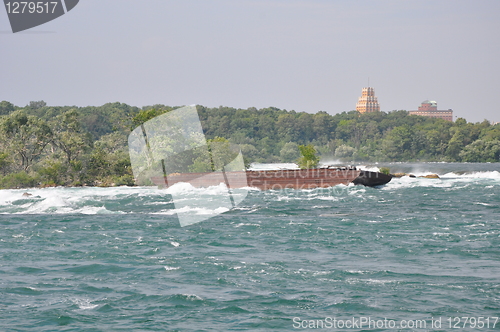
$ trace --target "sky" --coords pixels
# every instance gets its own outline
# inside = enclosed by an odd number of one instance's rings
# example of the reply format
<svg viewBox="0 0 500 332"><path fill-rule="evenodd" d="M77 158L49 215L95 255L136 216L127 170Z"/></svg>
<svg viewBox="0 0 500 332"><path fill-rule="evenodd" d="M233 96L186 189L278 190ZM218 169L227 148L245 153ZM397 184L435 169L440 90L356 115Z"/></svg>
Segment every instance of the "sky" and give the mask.
<svg viewBox="0 0 500 332"><path fill-rule="evenodd" d="M50 106L98 106L110 102L120 102L139 107L157 104L176 106L198 104L210 107L260 108L269 107L313 113L324 111L333 114L354 110L362 88L369 85L374 88L382 111L416 110L423 100L437 100L438 109L453 109L455 117L462 117L472 122L500 121L500 35L500 0L230 0L81 0L74 9L57 19L26 31L12 34L5 9L0 9L0 100L6 100L18 106L26 106L30 101L43 100Z"/></svg>

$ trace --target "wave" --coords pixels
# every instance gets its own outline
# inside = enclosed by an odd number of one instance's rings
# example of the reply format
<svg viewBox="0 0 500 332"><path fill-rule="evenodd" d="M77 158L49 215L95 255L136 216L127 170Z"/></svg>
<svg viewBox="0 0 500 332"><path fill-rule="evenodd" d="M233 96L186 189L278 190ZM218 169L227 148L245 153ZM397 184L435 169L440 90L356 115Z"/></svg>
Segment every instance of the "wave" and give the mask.
<svg viewBox="0 0 500 332"><path fill-rule="evenodd" d="M482 172L465 172L461 173L451 172L445 174L440 177L444 178L461 178L482 179L500 179L500 172L498 171L486 171Z"/></svg>
<svg viewBox="0 0 500 332"><path fill-rule="evenodd" d="M415 172L408 172L406 177L409 177L409 174L411 174L418 178L420 177L424 177L428 175L437 174L440 178L447 179L454 179L458 178L471 179L500 179L500 172L496 171L462 172L444 172L438 173L440 172L424 171L419 171Z"/></svg>
<svg viewBox="0 0 500 332"><path fill-rule="evenodd" d="M191 214L199 216L219 215L232 209L227 187L223 184L206 188L196 188L186 183L179 183L167 189L159 189L155 187L114 187L110 188L88 187L71 188L63 187L0 190L0 214L73 214L88 215L111 214L127 214L132 213L158 215L182 215ZM495 169L474 171L470 170L462 171L453 169L447 164L435 164L442 168L442 172L436 172L435 165L419 164L419 172L412 172L417 178L404 177L395 178L381 189L375 189L352 185L347 186L341 185L329 188L324 188L297 190L273 190L263 191L250 187L231 190L234 201L241 202L246 196L248 202L237 206L236 210L247 214L249 209L258 209L270 202L289 202L310 201L320 205L330 202L334 204L351 199L365 199L376 194L376 190L395 191L400 189L424 187L433 188L446 188L446 190L461 190L472 185L491 189L500 185L500 171ZM433 173L438 174L440 179L418 178ZM375 170L375 166L368 165L363 168ZM222 204L221 198L228 198L226 204ZM454 165L457 169L468 165ZM473 165L479 168L489 165Z"/></svg>
<svg viewBox="0 0 500 332"><path fill-rule="evenodd" d="M434 173L425 172L419 173L413 173L416 177L405 176L400 178L394 178L386 185L381 190L392 190L404 188L414 188L418 187L437 188L449 188L449 190L458 190L466 188L472 185L479 185L485 188L491 188L500 185L500 173L496 171L488 172L476 172L459 174L451 172L443 174L440 174L438 179L422 177L429 174L436 174Z"/></svg>
<svg viewBox="0 0 500 332"><path fill-rule="evenodd" d="M220 185L201 188L192 186L190 183L179 182L171 186L164 191L165 193L173 195L190 195L194 194L213 195L215 196L220 195L227 195L227 186L223 183L218 184Z"/></svg>
<svg viewBox="0 0 500 332"><path fill-rule="evenodd" d="M112 207L116 207L122 203L127 203L127 200L136 199L142 197L149 199L154 199L165 195L161 193L155 188L149 187L120 187L108 188L88 187L76 188L56 187L54 188L43 188L0 190L0 214L87 214L126 213L123 211Z"/></svg>
<svg viewBox="0 0 500 332"><path fill-rule="evenodd" d="M215 215L228 211L227 206L220 206L217 200L224 196L230 197L227 188L224 184L205 188L196 188L186 183L179 183L167 189L159 189L155 187L117 187L107 188L91 187L69 188L65 187L21 189L0 190L0 214L80 214L84 215L140 213L147 214L160 214L169 215L191 213L198 215ZM231 193L234 199L244 199L247 189L234 189ZM176 203L180 203L176 209L172 198L175 194Z"/></svg>
<svg viewBox="0 0 500 332"><path fill-rule="evenodd" d="M359 170L374 172L380 172L380 167L371 165L358 165L355 167Z"/></svg>
<svg viewBox="0 0 500 332"><path fill-rule="evenodd" d="M410 179L417 179L422 178L426 176L436 174L442 179L460 179L464 180L471 179L481 179L500 180L500 172L496 171L471 172L449 172L439 173L427 171L422 171L416 172L407 173L408 175L402 177L402 179L406 179L410 178L409 173L416 177Z"/></svg>
<svg viewBox="0 0 500 332"><path fill-rule="evenodd" d="M177 209L173 209L165 210L158 212L153 212L152 214L174 215L175 214L186 213L184 214L191 213L197 215L216 215L229 211L229 209L225 207L218 207L214 209L210 209L201 207L192 207L187 206Z"/></svg>

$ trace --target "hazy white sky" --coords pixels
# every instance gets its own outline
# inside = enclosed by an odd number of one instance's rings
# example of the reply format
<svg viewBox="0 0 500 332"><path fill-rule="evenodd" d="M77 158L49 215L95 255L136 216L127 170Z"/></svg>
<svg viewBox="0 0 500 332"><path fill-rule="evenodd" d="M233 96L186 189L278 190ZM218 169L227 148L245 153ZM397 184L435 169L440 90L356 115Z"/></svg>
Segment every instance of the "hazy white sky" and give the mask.
<svg viewBox="0 0 500 332"><path fill-rule="evenodd" d="M500 18L500 0L303 0L82 0L74 9L60 18L25 32L12 34L5 9L0 8L0 97L22 107L32 100L44 100L50 105L98 105L117 101L140 107L160 103L168 105L200 104L211 107L228 106L241 108L274 106L282 109L311 112L326 111L331 114L353 110L363 87L370 84L375 90L383 111L416 109L426 99L436 100L440 109L453 109L456 116L475 122L484 120L500 121Z"/></svg>

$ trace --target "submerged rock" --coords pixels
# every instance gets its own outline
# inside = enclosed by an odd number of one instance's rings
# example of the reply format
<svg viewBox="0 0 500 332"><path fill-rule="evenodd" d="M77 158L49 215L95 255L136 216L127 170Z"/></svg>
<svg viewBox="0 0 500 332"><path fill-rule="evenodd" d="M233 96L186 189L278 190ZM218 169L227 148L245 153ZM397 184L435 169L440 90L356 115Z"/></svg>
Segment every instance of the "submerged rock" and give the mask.
<svg viewBox="0 0 500 332"><path fill-rule="evenodd" d="M406 173L394 173L396 174L391 174L392 177L394 177L398 178L402 177L406 175Z"/></svg>
<svg viewBox="0 0 500 332"><path fill-rule="evenodd" d="M419 177L426 178L434 179L438 179L440 178L439 175L435 174L427 174L429 175L421 176Z"/></svg>

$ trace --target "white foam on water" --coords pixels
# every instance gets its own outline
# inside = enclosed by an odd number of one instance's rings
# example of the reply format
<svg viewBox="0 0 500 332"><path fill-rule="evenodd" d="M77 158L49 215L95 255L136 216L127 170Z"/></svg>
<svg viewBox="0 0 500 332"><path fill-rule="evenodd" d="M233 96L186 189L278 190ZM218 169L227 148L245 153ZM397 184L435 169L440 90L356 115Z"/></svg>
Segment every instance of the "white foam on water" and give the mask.
<svg viewBox="0 0 500 332"><path fill-rule="evenodd" d="M183 182L179 182L162 191L171 195L183 196L206 195L216 196L223 195L228 195L228 188L223 182L216 186L202 187L195 187L188 183Z"/></svg>
<svg viewBox="0 0 500 332"><path fill-rule="evenodd" d="M368 279L367 278L366 283L377 284L382 284L395 283L399 283L399 281L397 280L386 280L372 279Z"/></svg>
<svg viewBox="0 0 500 332"><path fill-rule="evenodd" d="M166 215L182 214L203 215L216 215L229 211L229 209L225 207L218 207L214 209L210 209L201 207L194 207L184 206L184 207L177 209L169 209L151 213L151 214Z"/></svg>
<svg viewBox="0 0 500 332"><path fill-rule="evenodd" d="M476 205L489 206L493 206L495 205L491 204L480 202L474 202L476 203L472 203Z"/></svg>
<svg viewBox="0 0 500 332"><path fill-rule="evenodd" d="M342 198L338 196L320 196L322 197L317 197L317 199L325 201L338 201Z"/></svg>
<svg viewBox="0 0 500 332"><path fill-rule="evenodd" d="M84 299L74 298L76 299L72 299L72 302L78 306L80 310L87 310L95 308L99 306L95 304L91 304L91 301L88 299Z"/></svg>
<svg viewBox="0 0 500 332"><path fill-rule="evenodd" d="M178 214L187 214L212 216L228 211L232 208L229 199L229 191L224 183L206 188L196 188L187 183L179 183L167 189L159 189L155 187L112 187L108 188L92 187L67 188L63 187L0 190L0 214L79 214L88 215L114 213L116 214L133 213L130 206L125 209L120 208L120 201L125 200L130 205L131 198L140 198L144 205L152 206L150 210L144 208L142 213L171 215ZM459 173L447 172L439 175L440 179L415 178L405 177L393 179L379 190L387 190L391 191L404 188L425 187L446 188L446 190L467 190L467 186L479 184L491 189L500 185L500 171L486 171ZM230 190L235 199L242 199L247 192L259 193L265 200L269 198L280 201L308 200L329 201L336 201L350 196L365 197L370 188L351 184L347 186L342 185L323 189L290 190L280 191L262 191L256 188L249 187ZM164 198L171 195L176 195L176 209L163 209L162 205L168 206L172 203ZM430 167L418 172L411 173L417 176L424 176L430 174ZM371 167L362 166L370 170L379 170ZM246 211L250 209L244 207L239 209ZM31 195L23 196L26 192ZM272 164L281 166L286 164ZM255 212L255 208L249 212Z"/></svg>
<svg viewBox="0 0 500 332"><path fill-rule="evenodd" d="M165 190L166 193L171 194L180 194L192 192L197 189L191 185L191 184L183 182L179 182L171 186Z"/></svg>
<svg viewBox="0 0 500 332"><path fill-rule="evenodd" d="M170 271L179 270L180 268L181 267L176 267L164 266L164 268L166 271Z"/></svg>
<svg viewBox="0 0 500 332"><path fill-rule="evenodd" d="M261 225L257 223L240 223L236 225L233 227L238 228L244 226L252 226L261 227Z"/></svg>
<svg viewBox="0 0 500 332"><path fill-rule="evenodd" d="M186 299L191 301L200 300L200 301L204 299L203 298L195 294L181 294L186 297Z"/></svg>
<svg viewBox="0 0 500 332"><path fill-rule="evenodd" d="M14 196L19 196L18 200L19 199L23 198L22 196L22 192L18 190L0 190L0 206L3 206L9 204L14 200L15 200Z"/></svg>
<svg viewBox="0 0 500 332"><path fill-rule="evenodd" d="M243 189L247 191L254 191L259 192L257 191L262 191L261 189L254 187L243 187L240 189Z"/></svg>
<svg viewBox="0 0 500 332"><path fill-rule="evenodd" d="M500 172L496 171L487 171L483 172L470 172L461 174L453 173L454 172L447 173L441 176L443 178L453 178L474 179L495 179L500 180Z"/></svg>
<svg viewBox="0 0 500 332"><path fill-rule="evenodd" d="M109 188L87 187L74 188L57 187L53 188L38 188L24 189L0 190L0 213L31 214L91 214L114 213L126 213L121 211L110 211L105 208L104 204L100 206L95 206L97 201L99 203L104 200L112 200L132 195L149 196L160 195L159 191L154 187L117 187ZM29 196L22 195L29 192ZM166 195L163 191L161 195Z"/></svg>
<svg viewBox="0 0 500 332"><path fill-rule="evenodd" d="M430 174L436 174L428 172L417 173L413 173L416 177L412 177L406 176L398 178L394 178L387 184L380 189L383 190L391 190L404 188L423 187L448 188L451 190L460 190L466 188L472 184L477 183L483 183L488 185L484 188L492 188L496 185L500 184L500 172L496 171L488 171L484 172L475 172L460 174L451 172L440 175L438 179L420 177ZM482 180L491 180L487 182Z"/></svg>
<svg viewBox="0 0 500 332"><path fill-rule="evenodd" d="M379 172L380 170L380 168L379 167L370 165L370 166L363 165L359 165L355 167L359 170L375 172Z"/></svg>
<svg viewBox="0 0 500 332"><path fill-rule="evenodd" d="M57 196L47 195L44 199L36 202L32 204L28 207L26 211L22 212L28 214L35 214L39 213L48 212L55 213L68 206L63 197Z"/></svg>

